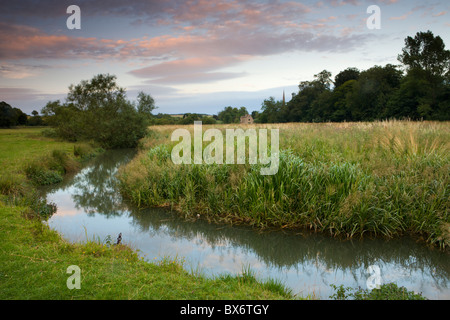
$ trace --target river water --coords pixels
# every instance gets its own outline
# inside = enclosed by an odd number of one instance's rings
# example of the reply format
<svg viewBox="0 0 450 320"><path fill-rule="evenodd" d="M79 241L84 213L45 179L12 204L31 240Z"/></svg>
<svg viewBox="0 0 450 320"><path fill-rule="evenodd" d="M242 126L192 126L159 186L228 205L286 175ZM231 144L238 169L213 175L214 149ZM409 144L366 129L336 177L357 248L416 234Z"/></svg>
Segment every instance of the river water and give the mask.
<svg viewBox="0 0 450 320"><path fill-rule="evenodd" d="M150 209L140 210L124 202L116 188L114 176L119 166L132 159L134 150L109 151L93 160L75 175L67 177L59 184L44 189L48 201L57 205L57 211L48 221L49 226L61 233L64 238L73 242L84 242L87 238L105 241L109 236L114 241L122 232L122 242L137 250L147 260L151 262L166 258L177 258L184 261L185 268L189 271L211 276L227 273L237 274L249 269L260 279L274 278L288 286L296 294L303 296L311 295L321 299L328 299L335 292L331 284L365 289L374 284L392 282L418 292L430 299L450 299L450 255L417 242L408 237L386 241L381 239L340 240L324 235L301 231L258 231L247 227L211 224L203 220L187 221L178 214L165 209Z"/></svg>

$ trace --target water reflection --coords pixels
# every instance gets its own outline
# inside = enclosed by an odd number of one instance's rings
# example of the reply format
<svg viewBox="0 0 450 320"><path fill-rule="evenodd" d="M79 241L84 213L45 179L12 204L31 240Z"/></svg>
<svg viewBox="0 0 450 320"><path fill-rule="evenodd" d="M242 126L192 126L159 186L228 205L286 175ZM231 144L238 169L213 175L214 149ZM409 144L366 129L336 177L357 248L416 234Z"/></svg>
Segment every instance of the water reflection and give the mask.
<svg viewBox="0 0 450 320"><path fill-rule="evenodd" d="M336 284L364 288L368 275L366 271L368 266L377 265L381 268L383 282L395 282L412 290L423 292L428 297L434 299L449 299L450 259L448 254L435 249L431 249L408 238L387 241L376 239L342 241L322 235L299 231L285 232L259 232L250 228L211 224L201 220L187 222L174 213L161 209L139 210L123 201L115 187L114 175L120 165L130 160L134 154L133 150L110 151L93 161L77 175L67 178L59 185L46 189L47 198L58 205L58 212L49 220L49 224L72 241L78 241L86 230L102 239L108 235L115 236L122 231L124 240L145 254L148 260L167 255L184 257L192 269L198 268L205 274L215 274L226 272L239 272L248 265L262 277L270 276L282 280L296 292L306 290L305 294L313 292L321 298L327 298L331 294L329 284Z"/></svg>

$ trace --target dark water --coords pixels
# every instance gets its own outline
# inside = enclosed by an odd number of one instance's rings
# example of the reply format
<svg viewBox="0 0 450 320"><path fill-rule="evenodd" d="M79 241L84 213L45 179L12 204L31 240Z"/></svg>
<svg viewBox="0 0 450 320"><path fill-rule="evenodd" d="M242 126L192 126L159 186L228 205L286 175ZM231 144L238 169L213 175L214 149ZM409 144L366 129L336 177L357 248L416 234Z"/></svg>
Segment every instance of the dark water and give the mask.
<svg viewBox="0 0 450 320"><path fill-rule="evenodd" d="M374 265L379 267L380 273L378 278L382 283L393 282L422 294L430 299L450 299L450 255L416 242L409 238L404 238L387 241L376 239L342 241L322 235L305 232L259 232L249 228L210 224L202 220L186 221L176 214L164 209L139 210L125 203L116 189L114 177L118 167L131 159L135 155L133 150L108 151L94 160L76 175L67 178L61 183L45 190L48 201L55 203L59 210L49 219L48 224L70 241L81 242L94 238L103 241L109 236L114 240L122 232L123 242L138 250L149 261L156 261L166 257L184 259L186 270L207 275L217 275L223 273L239 273L250 268L260 279L271 277L280 281L302 296L313 295L318 298L327 299L334 292L330 284L367 288L368 281L377 274L368 272L368 267Z"/></svg>

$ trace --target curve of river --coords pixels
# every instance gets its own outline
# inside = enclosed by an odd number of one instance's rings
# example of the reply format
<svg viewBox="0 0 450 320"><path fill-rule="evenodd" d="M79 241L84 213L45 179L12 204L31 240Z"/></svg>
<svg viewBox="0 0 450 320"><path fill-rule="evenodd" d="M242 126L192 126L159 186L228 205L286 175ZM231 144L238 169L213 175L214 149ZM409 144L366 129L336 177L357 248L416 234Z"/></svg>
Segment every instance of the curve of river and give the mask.
<svg viewBox="0 0 450 320"><path fill-rule="evenodd" d="M123 242L138 250L143 257L150 262L166 257L183 259L187 270L213 276L223 273L237 274L249 268L260 278L265 279L270 277L279 280L301 296L313 295L321 299L327 299L335 293L330 284L365 288L376 277L381 283L394 282L398 285L421 293L429 299L450 299L450 254L431 248L408 237L386 241L381 239L350 240L344 241L323 235L297 231L285 232L279 231L261 232L245 227L211 224L201 220L186 221L177 214L165 209L153 209L139 210L124 202L116 188L114 175L118 167L132 159L136 151L130 150L108 151L90 162L77 174L67 177L59 184L44 189L47 200L57 205L57 211L48 221L49 226L57 231L70 242L82 242L94 238L104 241L109 235L114 241L118 234L122 233ZM368 266L377 266L380 272L378 276L374 271L368 272Z"/></svg>

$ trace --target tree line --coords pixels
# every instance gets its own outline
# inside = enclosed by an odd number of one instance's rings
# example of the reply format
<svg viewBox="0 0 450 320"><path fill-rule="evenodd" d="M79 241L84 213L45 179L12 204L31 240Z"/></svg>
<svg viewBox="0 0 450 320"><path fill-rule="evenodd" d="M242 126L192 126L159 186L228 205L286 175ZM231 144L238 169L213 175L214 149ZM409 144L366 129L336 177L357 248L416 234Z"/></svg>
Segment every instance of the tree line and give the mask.
<svg viewBox="0 0 450 320"><path fill-rule="evenodd" d="M18 126L36 126L43 125L43 119L36 110L33 110L31 117L25 113L19 108L13 107L4 101L0 101L0 128L8 128Z"/></svg>
<svg viewBox="0 0 450 320"><path fill-rule="evenodd" d="M425 120L450 120L450 51L445 49L445 44L439 36L435 37L431 31L417 33L414 37L406 37L405 46L397 58L401 65L388 64L384 66L377 66L361 71L356 68L350 67L337 74L333 80L331 72L324 70L315 75L313 81L300 81L298 93L293 93L290 102L277 101L272 97L265 99L262 105L261 112L254 113L255 122L266 123L293 122L315 122L370 121L394 118L398 119Z"/></svg>

